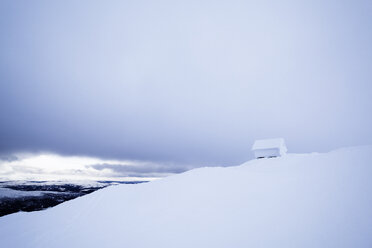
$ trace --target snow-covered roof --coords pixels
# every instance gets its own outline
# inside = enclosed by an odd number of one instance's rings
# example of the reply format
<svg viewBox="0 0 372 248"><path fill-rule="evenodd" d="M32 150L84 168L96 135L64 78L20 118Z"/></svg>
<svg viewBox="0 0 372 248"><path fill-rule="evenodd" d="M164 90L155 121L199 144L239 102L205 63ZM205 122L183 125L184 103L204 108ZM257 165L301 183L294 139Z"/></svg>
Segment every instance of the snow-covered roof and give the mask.
<svg viewBox="0 0 372 248"><path fill-rule="evenodd" d="M266 149L273 148L279 148L286 145L283 138L276 138L274 139L268 139L256 140L253 145L252 148L252 150Z"/></svg>

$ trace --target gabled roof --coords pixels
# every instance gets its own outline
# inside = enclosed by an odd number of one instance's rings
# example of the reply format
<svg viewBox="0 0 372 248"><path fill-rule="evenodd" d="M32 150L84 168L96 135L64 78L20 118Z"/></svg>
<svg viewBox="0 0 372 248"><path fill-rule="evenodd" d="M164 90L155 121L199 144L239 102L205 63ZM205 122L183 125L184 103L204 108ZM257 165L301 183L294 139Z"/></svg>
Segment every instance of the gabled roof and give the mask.
<svg viewBox="0 0 372 248"><path fill-rule="evenodd" d="M286 145L283 138L276 138L274 139L268 139L256 140L253 145L252 148L252 150L266 149L275 148L279 148Z"/></svg>

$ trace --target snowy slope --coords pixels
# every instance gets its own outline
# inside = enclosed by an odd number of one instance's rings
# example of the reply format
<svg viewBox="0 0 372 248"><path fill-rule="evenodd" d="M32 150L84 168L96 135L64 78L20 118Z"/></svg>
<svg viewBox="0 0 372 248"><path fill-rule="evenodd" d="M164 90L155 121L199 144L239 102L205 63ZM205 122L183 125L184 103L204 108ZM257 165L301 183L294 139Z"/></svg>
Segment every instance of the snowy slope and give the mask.
<svg viewBox="0 0 372 248"><path fill-rule="evenodd" d="M113 186L65 203L45 211L14 214L0 218L0 233L1 247L49 247L142 247L178 248L183 247L311 247L372 247L372 147L360 147L337 150L326 154L290 154L285 157L272 159L252 160L240 166L225 168L203 168L144 184Z"/></svg>

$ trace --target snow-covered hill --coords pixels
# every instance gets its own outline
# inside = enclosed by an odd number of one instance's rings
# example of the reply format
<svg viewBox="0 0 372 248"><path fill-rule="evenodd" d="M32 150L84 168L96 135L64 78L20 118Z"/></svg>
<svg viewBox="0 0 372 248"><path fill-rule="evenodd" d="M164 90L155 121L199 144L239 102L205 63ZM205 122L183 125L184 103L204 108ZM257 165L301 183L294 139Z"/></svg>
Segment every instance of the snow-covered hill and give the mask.
<svg viewBox="0 0 372 248"><path fill-rule="evenodd" d="M157 247L161 248L222 247L313 247L372 247L372 146L342 149L324 154L290 154L282 158L255 160L250 161L240 166L225 168L203 168L144 184L113 186L65 203L45 211L14 214L0 218L0 247L40 248L67 247L125 247L136 248Z"/></svg>

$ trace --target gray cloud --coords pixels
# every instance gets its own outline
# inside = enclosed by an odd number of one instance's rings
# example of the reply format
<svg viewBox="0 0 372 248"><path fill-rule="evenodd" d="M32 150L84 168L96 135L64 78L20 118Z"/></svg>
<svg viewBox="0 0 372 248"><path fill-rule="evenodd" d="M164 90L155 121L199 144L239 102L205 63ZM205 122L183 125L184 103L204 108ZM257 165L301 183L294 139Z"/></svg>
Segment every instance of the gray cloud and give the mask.
<svg viewBox="0 0 372 248"><path fill-rule="evenodd" d="M59 179L73 180L138 180L138 178L146 178L146 180L168 176L177 173L181 173L194 167L190 165L186 165L163 163L158 163L143 161L135 161L105 160L93 157L63 156L56 154L38 154L21 154L16 156L17 160L7 159L9 160L0 160L0 180L61 180Z"/></svg>
<svg viewBox="0 0 372 248"><path fill-rule="evenodd" d="M183 173L191 168L188 166L183 166L183 167L171 165L146 164L132 165L114 164L110 164L102 163L104 164L87 165L86 168L91 168L102 171L100 170L108 169L112 171L116 176L125 177L161 177L168 174Z"/></svg>
<svg viewBox="0 0 372 248"><path fill-rule="evenodd" d="M34 1L0 1L0 153L50 151L65 155L88 155L96 157L148 161L172 164L182 170L184 163L195 166L238 164L251 158L250 147L256 138L285 137L290 152L325 151L339 147L372 143L372 97L371 71L372 57L371 1L297 1L293 0L275 1L171 1L167 0L153 1L146 0L134 1Z"/></svg>
<svg viewBox="0 0 372 248"><path fill-rule="evenodd" d="M0 161L4 161L11 162L19 160L20 159L16 156L11 154L9 155L3 154L5 155L0 155Z"/></svg>

